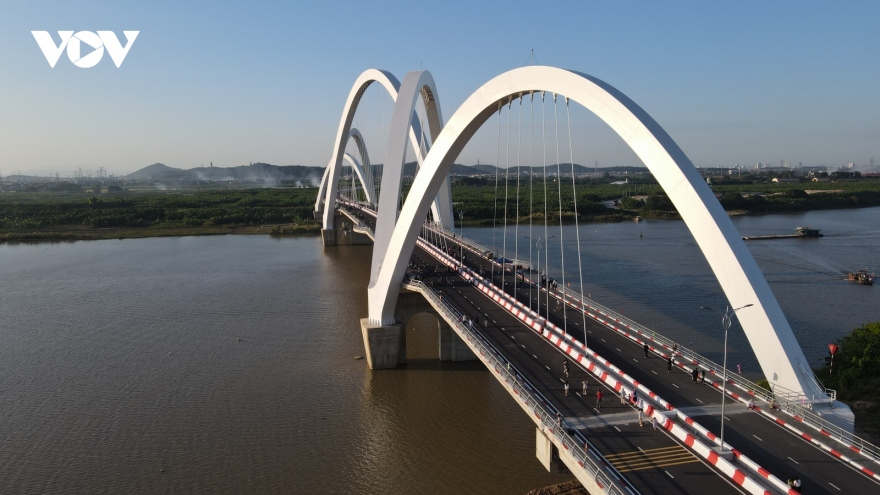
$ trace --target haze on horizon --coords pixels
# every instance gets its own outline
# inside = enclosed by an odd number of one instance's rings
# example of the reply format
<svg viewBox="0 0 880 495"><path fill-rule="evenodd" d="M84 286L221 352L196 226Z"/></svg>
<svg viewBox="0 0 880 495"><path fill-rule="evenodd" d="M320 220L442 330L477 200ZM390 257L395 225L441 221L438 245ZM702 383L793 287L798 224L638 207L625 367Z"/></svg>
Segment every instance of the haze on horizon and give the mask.
<svg viewBox="0 0 880 495"><path fill-rule="evenodd" d="M332 3L278 5L268 2L166 2L119 4L115 2L15 1L6 4L0 25L0 159L0 174L70 175L79 167L124 175L156 162L183 169L213 165L225 167L258 162L326 167L344 101L357 74L370 67L387 69L401 79L409 70L429 69L437 84L444 118L448 119L471 92L496 75L527 63L532 48L539 63L587 72L620 89L654 117L698 166L789 162L834 167L880 161L880 98L878 94L880 39L876 32L880 3L868 1L811 5L793 1L717 4L686 0L671 5L642 1L619 4L560 2L542 10L524 1L497 10L492 3L446 2L441 10L399 1L344 5ZM30 30L63 30L140 30L140 34L120 69L107 57L93 69L78 69L63 55L52 70L31 35ZM579 164L640 166L636 156L583 116L583 126L592 137L574 157ZM496 156L494 137L477 137L456 161L464 164L493 163Z"/></svg>

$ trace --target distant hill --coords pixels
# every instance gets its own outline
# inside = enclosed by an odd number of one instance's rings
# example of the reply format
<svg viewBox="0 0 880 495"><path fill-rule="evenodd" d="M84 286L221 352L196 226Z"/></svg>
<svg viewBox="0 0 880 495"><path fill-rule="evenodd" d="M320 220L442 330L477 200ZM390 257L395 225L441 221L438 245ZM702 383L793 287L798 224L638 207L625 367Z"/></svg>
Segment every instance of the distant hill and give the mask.
<svg viewBox="0 0 880 495"><path fill-rule="evenodd" d="M320 167L313 167L296 165L280 166L263 163L257 163L232 167L200 167L186 170L170 167L160 163L155 163L128 175L124 179L133 180L183 181L211 181L218 182L227 181L260 182L300 181L306 184L317 185L323 175L324 169Z"/></svg>
<svg viewBox="0 0 880 495"><path fill-rule="evenodd" d="M193 182L199 181L212 182L238 181L243 182L301 182L306 185L318 186L325 168L295 165L280 166L263 163L257 163L232 167L201 167L190 169L173 168L160 163L155 163L128 175L124 179L131 180L174 181ZM508 170L487 164L471 166L455 164L451 167L450 175L457 176L483 175L502 174L514 174L532 171L537 174L543 173L544 167L512 167ZM640 167L613 167L598 169L598 172L620 173L625 172L634 173L647 172L647 169ZM595 173L597 169L576 164L573 167L576 174ZM416 171L416 162L407 162L404 167L404 175L414 176ZM571 174L572 165L565 163L559 165L558 169L564 174ZM548 174L556 174L557 164L546 165ZM375 165L377 175L382 173L382 165Z"/></svg>

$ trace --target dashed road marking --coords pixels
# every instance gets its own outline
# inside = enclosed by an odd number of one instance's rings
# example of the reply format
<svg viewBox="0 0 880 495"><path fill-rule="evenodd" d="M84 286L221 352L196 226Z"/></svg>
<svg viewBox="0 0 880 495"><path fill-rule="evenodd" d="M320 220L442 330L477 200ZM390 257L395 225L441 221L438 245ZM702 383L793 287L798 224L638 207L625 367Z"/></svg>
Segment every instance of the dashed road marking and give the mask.
<svg viewBox="0 0 880 495"><path fill-rule="evenodd" d="M664 471L669 477L674 479L674 476L669 473L668 471L664 470Z"/></svg>
<svg viewBox="0 0 880 495"><path fill-rule="evenodd" d="M615 349L619 352L623 352L619 349L621 348L617 348Z"/></svg>
<svg viewBox="0 0 880 495"><path fill-rule="evenodd" d="M617 431L622 433L622 429L621 431L617 426L613 426L616 431L617 429Z"/></svg>
<svg viewBox="0 0 880 495"><path fill-rule="evenodd" d="M636 358L632 358L633 361L637 363L639 362Z"/></svg>
<svg viewBox="0 0 880 495"><path fill-rule="evenodd" d="M764 441L761 438L753 434L752 435L753 437L760 441Z"/></svg>
<svg viewBox="0 0 880 495"><path fill-rule="evenodd" d="M673 383L672 385L677 388L680 388L678 385Z"/></svg>
<svg viewBox="0 0 880 495"><path fill-rule="evenodd" d="M829 482L828 484L833 487L839 491L841 491L841 488L838 487L832 483Z"/></svg>
<svg viewBox="0 0 880 495"><path fill-rule="evenodd" d="M702 404L704 403L703 401L698 398L695 398L695 400L696 400Z"/></svg>
<svg viewBox="0 0 880 495"><path fill-rule="evenodd" d="M607 342L604 338L601 338L599 339L603 342Z"/></svg>
<svg viewBox="0 0 880 495"><path fill-rule="evenodd" d="M796 464L800 464L797 461L790 457L788 457L790 460Z"/></svg>
<svg viewBox="0 0 880 495"><path fill-rule="evenodd" d="M653 370L650 371L654 374L657 375L657 372Z"/></svg>

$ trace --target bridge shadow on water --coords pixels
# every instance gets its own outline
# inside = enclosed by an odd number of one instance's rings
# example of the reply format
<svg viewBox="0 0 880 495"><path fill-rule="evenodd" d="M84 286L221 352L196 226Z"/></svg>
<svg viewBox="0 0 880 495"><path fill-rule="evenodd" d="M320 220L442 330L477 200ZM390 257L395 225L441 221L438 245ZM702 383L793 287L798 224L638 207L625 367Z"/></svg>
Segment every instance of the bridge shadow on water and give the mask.
<svg viewBox="0 0 880 495"><path fill-rule="evenodd" d="M424 358L410 359L408 358L406 363L400 366L399 369L404 369L408 371L474 371L487 372L486 367L479 361L464 361L460 362L444 361L440 361L435 358Z"/></svg>

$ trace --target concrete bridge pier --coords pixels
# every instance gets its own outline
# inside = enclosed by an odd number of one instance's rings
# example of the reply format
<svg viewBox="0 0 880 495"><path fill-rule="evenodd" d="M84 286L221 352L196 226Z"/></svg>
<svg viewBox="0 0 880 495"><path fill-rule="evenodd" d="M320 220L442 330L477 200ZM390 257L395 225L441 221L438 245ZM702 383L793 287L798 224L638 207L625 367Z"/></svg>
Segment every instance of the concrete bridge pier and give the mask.
<svg viewBox="0 0 880 495"><path fill-rule="evenodd" d="M536 456L548 472L556 474L566 474L571 473L564 463L560 458L558 449L549 438L543 432L540 428L536 428Z"/></svg>
<svg viewBox="0 0 880 495"><path fill-rule="evenodd" d="M365 234L353 231L353 223L349 218L335 210L334 215L334 227L331 229L322 229L322 237L324 246L345 245L365 245L372 244L373 240L369 236Z"/></svg>
<svg viewBox="0 0 880 495"><path fill-rule="evenodd" d="M440 361L472 361L478 359L471 350L450 325L420 293L402 290L399 296L395 312L396 324L384 326L371 324L367 318L360 321L369 369L390 369L406 362L406 325L414 316L426 314L433 316L437 325L439 350L438 357Z"/></svg>

